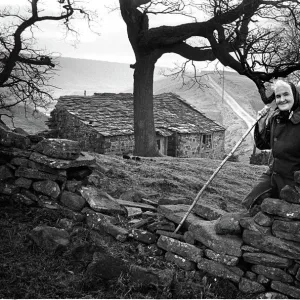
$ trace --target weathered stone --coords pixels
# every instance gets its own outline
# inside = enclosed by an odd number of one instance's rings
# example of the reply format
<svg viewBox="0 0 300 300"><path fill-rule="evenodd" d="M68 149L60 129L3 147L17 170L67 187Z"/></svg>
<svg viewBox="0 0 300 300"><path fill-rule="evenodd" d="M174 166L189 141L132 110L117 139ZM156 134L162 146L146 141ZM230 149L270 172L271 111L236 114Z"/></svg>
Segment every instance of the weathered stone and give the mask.
<svg viewBox="0 0 300 300"><path fill-rule="evenodd" d="M265 276L270 279L288 283L293 282L293 280L292 276L288 274L284 271L278 268L271 267L260 265L253 265L251 269L251 270L257 274L260 274Z"/></svg>
<svg viewBox="0 0 300 300"><path fill-rule="evenodd" d="M261 250L267 252L283 257L295 259L299 258L300 254L300 244L294 242L288 241L283 240L269 235L265 235L258 232L248 230L244 230L243 235L243 240L244 242Z"/></svg>
<svg viewBox="0 0 300 300"><path fill-rule="evenodd" d="M153 223L147 226L147 229L153 232L157 230L172 231L172 233L175 229L175 227L174 223L167 221L162 220L162 221L153 222Z"/></svg>
<svg viewBox="0 0 300 300"><path fill-rule="evenodd" d="M120 199L132 202L141 202L142 197L147 197L145 196L147 195L142 192L134 189L130 189L120 195Z"/></svg>
<svg viewBox="0 0 300 300"><path fill-rule="evenodd" d="M294 181L298 184L300 184L300 171L295 171L294 174Z"/></svg>
<svg viewBox="0 0 300 300"><path fill-rule="evenodd" d="M67 169L73 167L87 166L91 165L95 163L95 158L85 152L81 152L79 157L77 159L73 160L67 160L51 158L45 155L35 152L33 152L30 156L30 160L46 165L52 168L61 169Z"/></svg>
<svg viewBox="0 0 300 300"><path fill-rule="evenodd" d="M241 277L224 265L214 261L203 258L197 265L198 268L214 276L223 278L228 279L232 281L237 283L240 281Z"/></svg>
<svg viewBox="0 0 300 300"><path fill-rule="evenodd" d="M20 177L21 178L17 178L14 183L16 186L21 187L27 189L29 189L32 183L32 180L26 178Z"/></svg>
<svg viewBox="0 0 300 300"><path fill-rule="evenodd" d="M142 218L145 219L150 218L148 217L156 218L158 215L158 213L153 211L144 211L146 212L142 212Z"/></svg>
<svg viewBox="0 0 300 300"><path fill-rule="evenodd" d="M60 206L59 205L56 201L49 197L45 195L40 194L39 196L38 194L38 204L40 207L49 209L54 210L59 210Z"/></svg>
<svg viewBox="0 0 300 300"><path fill-rule="evenodd" d="M0 165L0 181L6 180L10 178L13 178L14 176L13 172L5 165Z"/></svg>
<svg viewBox="0 0 300 300"><path fill-rule="evenodd" d="M292 297L298 299L300 298L300 289L297 288L293 286L283 283L279 281L272 281L271 283L271 287L272 289L284 294Z"/></svg>
<svg viewBox="0 0 300 300"><path fill-rule="evenodd" d="M300 272L299 265L297 271L295 278L296 277L297 280L300 280Z"/></svg>
<svg viewBox="0 0 300 300"><path fill-rule="evenodd" d="M82 182L81 181L73 180L68 180L66 181L66 185L65 187L67 191L75 193L75 192L80 190L82 186Z"/></svg>
<svg viewBox="0 0 300 300"><path fill-rule="evenodd" d="M33 201L37 203L39 202L39 200L38 196L37 196L32 192L26 189L22 189L21 188L20 193L28 197L29 198Z"/></svg>
<svg viewBox="0 0 300 300"><path fill-rule="evenodd" d="M192 211L193 212L197 215L206 220L215 220L224 215L228 214L227 212L218 208L213 207L202 203L197 203L194 207Z"/></svg>
<svg viewBox="0 0 300 300"><path fill-rule="evenodd" d="M125 206L125 208L127 212L127 217L129 218L138 217L142 215L142 210L139 208L133 207L129 207Z"/></svg>
<svg viewBox="0 0 300 300"><path fill-rule="evenodd" d="M186 231L183 236L185 242L189 244L194 245L195 243L195 239L193 233L189 231Z"/></svg>
<svg viewBox="0 0 300 300"><path fill-rule="evenodd" d="M23 157L14 157L10 162L12 165L21 166L27 167L28 165L29 160L27 158Z"/></svg>
<svg viewBox="0 0 300 300"><path fill-rule="evenodd" d="M10 195L14 194L18 192L20 188L13 184L5 183L0 181L0 194L6 195Z"/></svg>
<svg viewBox="0 0 300 300"><path fill-rule="evenodd" d="M247 245L243 244L245 245L242 245L241 250L242 248L242 251L254 253L256 252L260 252L261 250L257 248Z"/></svg>
<svg viewBox="0 0 300 300"><path fill-rule="evenodd" d="M261 210L267 213L283 217L290 219L300 219L300 205L296 204L292 204L283 200L279 199L269 198L265 198L267 199L264 199L261 205Z"/></svg>
<svg viewBox="0 0 300 300"><path fill-rule="evenodd" d="M299 242L300 242L300 222L284 222L286 221L275 220L272 227L272 231L274 236L288 240Z"/></svg>
<svg viewBox="0 0 300 300"><path fill-rule="evenodd" d="M225 265L232 266L236 266L239 261L239 258L237 257L224 254L220 254L215 252L210 249L205 249L204 254L205 252L206 257L208 257L208 258L223 264Z"/></svg>
<svg viewBox="0 0 300 300"><path fill-rule="evenodd" d="M266 266L287 268L288 267L292 264L292 260L287 258L281 257L274 255L266 253L244 253L243 256L244 261L248 262L252 264L258 264Z"/></svg>
<svg viewBox="0 0 300 300"><path fill-rule="evenodd" d="M112 216L107 215L97 212L96 212L91 209L87 207L85 207L82 211L83 214L85 214L86 218L87 225L92 228L97 228L99 222L104 219L108 221L112 224L116 225L118 223L116 218Z"/></svg>
<svg viewBox="0 0 300 300"><path fill-rule="evenodd" d="M55 175L48 173L43 172L36 169L33 169L25 167L20 167L16 170L15 175L15 176L20 177L24 177L29 179L48 180L56 181L57 180L63 180L63 178L57 175Z"/></svg>
<svg viewBox="0 0 300 300"><path fill-rule="evenodd" d="M30 206L35 204L35 202L28 197L22 194L18 193L17 194L13 194L11 199L16 203L21 203L25 205Z"/></svg>
<svg viewBox="0 0 300 300"><path fill-rule="evenodd" d="M240 224L244 229L248 229L248 230L260 232L260 233L268 235L272 234L271 229L270 227L266 227L262 226L259 225L255 222L253 217L248 217L240 219Z"/></svg>
<svg viewBox="0 0 300 300"><path fill-rule="evenodd" d="M107 233L112 236L117 240L121 242L125 242L127 239L128 235L128 231L125 229L121 227L117 226L113 224L103 215L98 213L96 214L90 213L86 213L86 220L87 224L89 227L98 231Z"/></svg>
<svg viewBox="0 0 300 300"><path fill-rule="evenodd" d="M255 281L257 277L257 274L254 273L250 271L246 271L244 276L249 279L253 281Z"/></svg>
<svg viewBox="0 0 300 300"><path fill-rule="evenodd" d="M131 229L129 232L129 236L141 242L148 244L152 244L156 242L157 236L154 234L148 231L139 229Z"/></svg>
<svg viewBox="0 0 300 300"><path fill-rule="evenodd" d="M50 180L46 180L44 181L38 181L33 183L33 189L38 192L53 198L55 199L59 196L60 192L60 188L58 184L55 182Z"/></svg>
<svg viewBox="0 0 300 300"><path fill-rule="evenodd" d="M152 200L142 197L141 200L142 203L157 207L158 205L158 203L156 201Z"/></svg>
<svg viewBox="0 0 300 300"><path fill-rule="evenodd" d="M24 150L16 148L10 147L5 147L0 145L0 154L1 156L16 157L27 157L27 158L31 155L32 151Z"/></svg>
<svg viewBox="0 0 300 300"><path fill-rule="evenodd" d="M65 217L75 221L76 222L83 222L86 218L85 214L81 213L78 213L71 210L65 207L61 206L59 206L59 210L61 214Z"/></svg>
<svg viewBox="0 0 300 300"><path fill-rule="evenodd" d="M163 236L160 236L157 242L157 246L167 251L177 254L182 257L186 259L197 263L197 262L202 261L201 260L203 256L203 251L200 249L194 246L177 240L169 237Z"/></svg>
<svg viewBox="0 0 300 300"><path fill-rule="evenodd" d="M221 253L239 257L242 255L241 247L242 245L242 240L239 236L227 235L225 236L221 235L217 235L215 231L215 221L200 221L195 225L193 224L189 226L189 231L191 231L197 241L199 241L206 246L211 249L218 253Z"/></svg>
<svg viewBox="0 0 300 300"><path fill-rule="evenodd" d="M73 160L79 157L81 150L78 141L69 140L65 139L54 139L48 138L50 139L44 139L34 146L34 150L40 153L50 157L62 159Z"/></svg>
<svg viewBox="0 0 300 300"><path fill-rule="evenodd" d="M32 169L36 169L43 172L52 174L66 179L67 174L66 170L55 169L45 165L29 160L28 161L27 167Z"/></svg>
<svg viewBox="0 0 300 300"><path fill-rule="evenodd" d="M254 219L253 217L255 223L261 226L268 227L272 226L273 220L274 219L269 216L260 211L260 212L257 213L254 217Z"/></svg>
<svg viewBox="0 0 300 300"><path fill-rule="evenodd" d="M81 187L80 192L82 196L88 203L92 209L98 212L109 213L113 213L124 214L126 213L125 208L121 207L115 200L114 198L109 195L105 192L101 191L95 187L89 186L85 187Z"/></svg>
<svg viewBox="0 0 300 300"><path fill-rule="evenodd" d="M61 219L57 222L58 226L62 228L63 229L68 230L66 231L71 231L74 225L74 222L71 220L66 218L62 218L64 219Z"/></svg>
<svg viewBox="0 0 300 300"><path fill-rule="evenodd" d="M60 201L61 203L72 210L77 211L81 211L86 204L86 200L81 196L71 192L65 191L61 193Z"/></svg>
<svg viewBox="0 0 300 300"><path fill-rule="evenodd" d="M227 213L222 216L216 221L215 229L217 234L222 235L230 234L233 235L240 235L241 233L241 227L239 223L239 220L243 217L245 217L245 213Z"/></svg>
<svg viewBox="0 0 300 300"><path fill-rule="evenodd" d="M183 218L190 207L189 205L185 205L181 204L182 205L162 205L158 206L157 211L159 213L163 215L168 219L172 221L177 224L179 224ZM193 213L191 212L185 221L182 226L183 229L187 229L191 224L194 224L202 220L204 220Z"/></svg>
<svg viewBox="0 0 300 300"><path fill-rule="evenodd" d="M190 261L185 258L178 255L170 252L166 252L165 257L166 260L174 263L179 267L187 271L191 271L196 269L196 265L195 262Z"/></svg>
<svg viewBox="0 0 300 300"><path fill-rule="evenodd" d="M31 142L30 139L25 136L21 134L16 133L6 129L4 127L0 126L0 145L2 145L8 147L14 147L22 149L27 149L31 146Z"/></svg>
<svg viewBox="0 0 300 300"><path fill-rule="evenodd" d="M300 204L300 195L295 188L292 187L288 185L287 185L283 187L280 192L280 198L290 203L293 203Z"/></svg>
<svg viewBox="0 0 300 300"><path fill-rule="evenodd" d="M261 284L265 285L269 284L270 280L270 279L261 274L260 273L257 277L257 280L256 281Z"/></svg>
<svg viewBox="0 0 300 300"><path fill-rule="evenodd" d="M257 282L250 280L246 278L241 278L240 282L239 283L239 290L244 293L248 294L252 294L256 293L263 292L265 291L265 287Z"/></svg>
<svg viewBox="0 0 300 300"><path fill-rule="evenodd" d="M167 197L159 199L158 201L158 205L178 205L180 204L189 205L191 204L191 200L186 198L177 198L170 196L172 197Z"/></svg>
<svg viewBox="0 0 300 300"><path fill-rule="evenodd" d="M54 251L58 250L63 249L69 244L69 235L66 230L55 228L56 227L44 226L39 226L37 227L36 227L31 231L30 236L37 245L47 251Z"/></svg>
<svg viewBox="0 0 300 300"><path fill-rule="evenodd" d="M287 296L284 295L280 293L274 292L267 292L262 294L261 294L256 298L261 299L287 299Z"/></svg>
<svg viewBox="0 0 300 300"><path fill-rule="evenodd" d="M121 205L131 207L135 207L140 208L146 210L152 210L156 211L156 208L153 206L147 204L134 202L124 200L120 199L115 199L115 201L119 203Z"/></svg>
<svg viewBox="0 0 300 300"><path fill-rule="evenodd" d="M179 241L185 242L184 236L183 235L172 232L160 230L157 230L156 233L157 235L161 235L169 237L175 239Z"/></svg>

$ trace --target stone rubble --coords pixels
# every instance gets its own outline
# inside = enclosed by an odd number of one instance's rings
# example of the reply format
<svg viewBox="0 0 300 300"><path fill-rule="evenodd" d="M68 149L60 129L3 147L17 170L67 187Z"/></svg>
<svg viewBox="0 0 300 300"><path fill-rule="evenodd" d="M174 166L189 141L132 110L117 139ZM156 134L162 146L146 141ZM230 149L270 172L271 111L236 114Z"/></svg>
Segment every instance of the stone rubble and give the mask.
<svg viewBox="0 0 300 300"><path fill-rule="evenodd" d="M189 209L189 205L180 203L175 205L163 200L159 203L131 193L136 201L130 201L130 196L124 194L122 199L116 199L100 189L94 184L97 180L93 172L95 160L90 154L80 151L78 143L64 139L45 139L38 136L19 134L0 126L0 202L15 202L22 205L35 206L46 209L59 210L63 218L58 221L58 228L41 225L32 230L30 237L38 246L48 251L64 250L70 242L69 232L75 222L83 222L92 230L96 241L101 247L101 235L105 233L122 243L131 239L140 244L137 249L146 255L151 250L154 255L163 255L166 260L187 271L204 271L215 277L220 277L230 280L244 293L256 294L261 299L286 298L300 298L300 171L295 173L296 188L284 187L279 199L268 198L263 201L256 215L250 216L247 212L231 213L199 203L195 207L179 231L174 233L176 227ZM113 278L125 271L136 281L141 281L145 284L170 285L173 277L173 272L150 269L145 269L134 265L130 266L124 261L119 262L114 258L108 258L102 253L96 251L87 268L85 276L88 280L96 276ZM120 222L120 218L127 218L127 228ZM110 274L105 273L110 268Z"/></svg>

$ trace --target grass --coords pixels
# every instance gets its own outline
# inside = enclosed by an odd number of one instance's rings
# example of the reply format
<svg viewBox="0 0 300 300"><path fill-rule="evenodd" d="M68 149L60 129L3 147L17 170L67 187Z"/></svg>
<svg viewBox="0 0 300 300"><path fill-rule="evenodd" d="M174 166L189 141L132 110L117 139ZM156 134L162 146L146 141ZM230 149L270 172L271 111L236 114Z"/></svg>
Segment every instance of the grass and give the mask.
<svg viewBox="0 0 300 300"><path fill-rule="evenodd" d="M91 230L81 223L72 232L70 245L65 252L55 253L49 253L37 247L29 238L29 234L34 227L42 224L56 227L58 220L62 217L58 211L31 207L17 206L13 204L0 207L0 298L125 298L156 299L179 298L183 299L194 298L244 298L252 296L241 294L232 282L212 277L200 271L194 272L183 271L173 264L165 261L163 256L153 256L140 252L137 241L130 241L123 243L116 242L111 236L101 235L97 246L113 256L143 267L152 267L160 269L170 268L175 270L173 285L165 290L154 287L141 287L130 281L126 274L122 274L117 280L108 280L98 279L93 282L86 281L84 274L87 266L93 257L89 254L75 259L74 249L79 245L95 245ZM116 156L107 156L95 154L98 167L94 173L98 176L101 188L113 196L118 197L123 193L131 189L145 193L151 199L155 201L166 197L185 198L192 200L220 162L206 159L177 159L168 157L158 158L142 158L140 162L129 160ZM266 168L261 166L253 166L232 162L228 162L214 180L202 200L207 204L219 207L225 203L228 211L235 211L241 208L240 202L253 185L258 176Z"/></svg>

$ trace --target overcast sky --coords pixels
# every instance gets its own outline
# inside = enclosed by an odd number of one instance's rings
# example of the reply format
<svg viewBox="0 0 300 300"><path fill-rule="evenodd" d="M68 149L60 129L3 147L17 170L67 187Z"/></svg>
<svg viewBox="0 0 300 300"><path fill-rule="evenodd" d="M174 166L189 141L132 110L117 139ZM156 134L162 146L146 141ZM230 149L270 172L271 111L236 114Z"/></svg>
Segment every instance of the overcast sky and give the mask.
<svg viewBox="0 0 300 300"><path fill-rule="evenodd" d="M98 23L94 24L94 28L100 35L95 34L90 30L85 22L76 22L80 33L79 42L74 48L74 40L71 36L66 39L63 33L63 29L57 26L56 22L43 22L39 24L39 30L34 31L38 41L39 47L46 48L49 52L53 52L61 55L65 57L71 57L109 61L128 63L134 63L135 61L133 52L127 37L126 26L122 19L119 11L110 12L105 6L113 7L117 5L119 1L113 0L84 0L90 9L97 11L99 16ZM192 20L181 17L175 17L166 23L166 16L150 20L150 26L157 26L161 24L170 25L175 25L182 22L189 22ZM178 55L166 54L158 61L157 65L166 66L172 66L174 62L179 62L183 60ZM21 9L28 5L28 0L0 0L0 8L11 5L14 8L19 6ZM41 4L44 4L43 8L55 10L58 0L40 0Z"/></svg>

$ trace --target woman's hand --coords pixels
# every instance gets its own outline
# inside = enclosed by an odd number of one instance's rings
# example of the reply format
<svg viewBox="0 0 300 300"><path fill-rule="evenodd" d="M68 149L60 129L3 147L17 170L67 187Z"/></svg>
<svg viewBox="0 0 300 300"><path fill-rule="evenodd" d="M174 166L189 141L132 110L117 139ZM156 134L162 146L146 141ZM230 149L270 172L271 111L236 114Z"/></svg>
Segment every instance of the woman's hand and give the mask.
<svg viewBox="0 0 300 300"><path fill-rule="evenodd" d="M267 114L270 110L270 106L267 105L265 106L259 111L258 111L257 115L257 119L259 119L267 115Z"/></svg>

